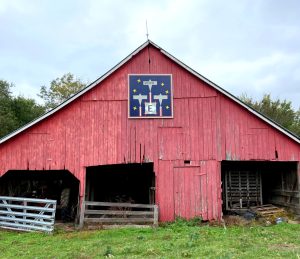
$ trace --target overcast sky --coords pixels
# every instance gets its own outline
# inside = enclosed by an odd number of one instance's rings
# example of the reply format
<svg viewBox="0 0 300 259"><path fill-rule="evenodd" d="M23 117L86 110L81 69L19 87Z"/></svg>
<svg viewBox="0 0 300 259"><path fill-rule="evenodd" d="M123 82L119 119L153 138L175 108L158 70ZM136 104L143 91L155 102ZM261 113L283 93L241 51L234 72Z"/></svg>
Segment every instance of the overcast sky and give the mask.
<svg viewBox="0 0 300 259"><path fill-rule="evenodd" d="M272 97L290 100L297 110L300 106L300 0L207 0L181 1L173 0L147 1L135 0L129 1L81 0L0 0L0 78L15 83L14 93L37 99L37 94L41 85L49 85L50 81L68 72L72 73L86 82L90 82L98 78L147 40L145 25L147 19L151 40L201 74L238 97L244 93L258 99L265 93L271 93Z"/></svg>

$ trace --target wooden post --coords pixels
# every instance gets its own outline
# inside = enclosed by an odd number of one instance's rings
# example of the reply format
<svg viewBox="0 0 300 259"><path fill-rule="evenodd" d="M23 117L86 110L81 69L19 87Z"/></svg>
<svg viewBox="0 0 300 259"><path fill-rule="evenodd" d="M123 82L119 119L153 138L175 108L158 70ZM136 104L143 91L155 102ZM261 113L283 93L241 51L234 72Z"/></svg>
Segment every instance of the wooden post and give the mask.
<svg viewBox="0 0 300 259"><path fill-rule="evenodd" d="M158 225L158 205L154 205L154 222L153 223L156 228Z"/></svg>
<svg viewBox="0 0 300 259"><path fill-rule="evenodd" d="M84 224L84 216L86 207L85 203L85 199L84 201L83 199L81 208L80 213L79 228L80 229L82 229Z"/></svg>

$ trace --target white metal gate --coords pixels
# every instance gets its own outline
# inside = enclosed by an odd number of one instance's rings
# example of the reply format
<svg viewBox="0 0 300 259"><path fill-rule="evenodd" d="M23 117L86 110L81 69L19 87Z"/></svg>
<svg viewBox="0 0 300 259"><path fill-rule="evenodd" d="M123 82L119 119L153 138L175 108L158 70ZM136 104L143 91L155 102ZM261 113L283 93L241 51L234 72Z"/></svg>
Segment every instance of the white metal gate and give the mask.
<svg viewBox="0 0 300 259"><path fill-rule="evenodd" d="M41 199L27 198L16 197L0 196L0 227L3 228L18 230L23 231L39 231L52 232L54 228L55 215L56 209L56 200Z"/></svg>

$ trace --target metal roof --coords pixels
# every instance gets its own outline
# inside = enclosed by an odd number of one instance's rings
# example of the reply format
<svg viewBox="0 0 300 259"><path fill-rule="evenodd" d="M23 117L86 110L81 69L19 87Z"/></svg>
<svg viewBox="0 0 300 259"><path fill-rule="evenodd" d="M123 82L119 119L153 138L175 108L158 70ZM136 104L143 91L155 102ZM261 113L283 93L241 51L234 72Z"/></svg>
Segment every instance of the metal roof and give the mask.
<svg viewBox="0 0 300 259"><path fill-rule="evenodd" d="M91 89L97 85L118 69L128 61L135 55L149 45L151 45L158 49L165 55L179 65L197 77L223 94L243 107L253 114L261 119L287 136L295 141L300 144L300 139L296 135L284 128L280 125L252 108L233 95L206 78L182 62L157 45L153 41L148 40L139 47L115 66L99 78L83 89L53 109L48 112L16 130L7 135L0 140L0 144L1 144L34 125L50 116L58 111L67 105L74 100L78 98Z"/></svg>

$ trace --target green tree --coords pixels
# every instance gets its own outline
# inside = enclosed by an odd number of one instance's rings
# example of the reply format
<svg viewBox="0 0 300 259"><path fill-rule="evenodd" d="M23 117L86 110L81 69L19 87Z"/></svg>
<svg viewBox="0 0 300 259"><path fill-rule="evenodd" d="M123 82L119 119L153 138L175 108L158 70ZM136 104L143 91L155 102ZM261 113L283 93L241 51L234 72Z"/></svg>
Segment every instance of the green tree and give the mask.
<svg viewBox="0 0 300 259"><path fill-rule="evenodd" d="M0 80L0 138L6 135L27 123L39 116L45 112L45 108L43 106L39 105L32 99L28 99L20 96L14 97L11 93L11 89L14 85L4 80Z"/></svg>
<svg viewBox="0 0 300 259"><path fill-rule="evenodd" d="M12 108L18 123L18 127L20 127L36 118L45 113L45 107L42 105L37 104L35 100L30 98L28 99L21 96L19 96L12 99Z"/></svg>
<svg viewBox="0 0 300 259"><path fill-rule="evenodd" d="M265 94L261 100L256 101L246 95L242 95L240 99L245 103L266 116L297 135L300 136L300 109L297 111L294 110L290 101L277 99L278 100L272 100L270 94Z"/></svg>
<svg viewBox="0 0 300 259"><path fill-rule="evenodd" d="M12 110L12 102L11 104L12 97L10 89L14 86L13 85L4 80L0 80L0 138L8 133L17 127L17 123L15 115L13 111Z"/></svg>
<svg viewBox="0 0 300 259"><path fill-rule="evenodd" d="M42 98L45 102L45 106L47 110L53 109L54 108L72 96L86 86L86 84L81 81L82 80L75 78L74 74L69 73L65 74L60 78L56 78L55 80L51 81L50 86L49 88L45 86L41 86L40 90L40 94L37 95Z"/></svg>

